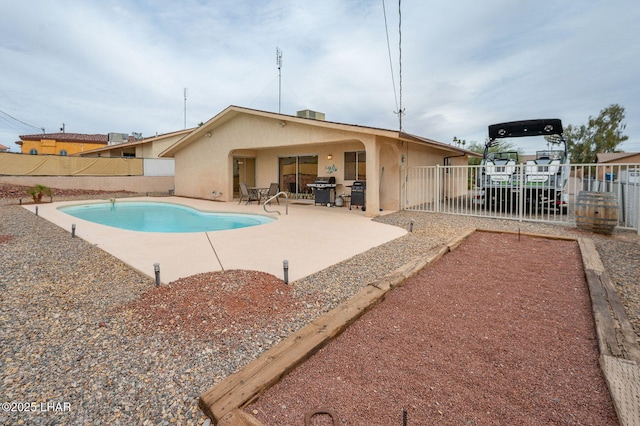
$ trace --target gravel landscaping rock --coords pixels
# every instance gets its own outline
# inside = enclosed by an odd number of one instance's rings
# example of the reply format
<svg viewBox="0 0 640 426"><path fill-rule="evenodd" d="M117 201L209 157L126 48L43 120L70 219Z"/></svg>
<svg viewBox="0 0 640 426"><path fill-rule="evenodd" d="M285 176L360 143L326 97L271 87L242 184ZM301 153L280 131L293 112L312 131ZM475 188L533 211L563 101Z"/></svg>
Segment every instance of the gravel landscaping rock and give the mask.
<svg viewBox="0 0 640 426"><path fill-rule="evenodd" d="M28 403L29 412L0 411L0 424L110 424L172 424L199 425L208 421L196 404L200 394L250 361L294 331L348 298L361 288L450 238L460 228L476 227L592 238L619 292L636 333L640 335L640 239L635 232L618 231L612 236L601 236L566 227L459 216L404 212L393 213L375 220L408 229L411 220L415 221L412 233L286 286L264 273L202 274L172 283L167 288L157 289L153 280L138 273L100 249L18 206L19 197L27 200L20 188L0 184L0 359L2 403ZM54 199L109 198L113 194L54 191ZM227 307L223 302L235 291L254 296ZM220 293L206 293L205 286L219 287ZM251 311L238 308L263 302ZM267 289L272 297L259 297Z"/></svg>

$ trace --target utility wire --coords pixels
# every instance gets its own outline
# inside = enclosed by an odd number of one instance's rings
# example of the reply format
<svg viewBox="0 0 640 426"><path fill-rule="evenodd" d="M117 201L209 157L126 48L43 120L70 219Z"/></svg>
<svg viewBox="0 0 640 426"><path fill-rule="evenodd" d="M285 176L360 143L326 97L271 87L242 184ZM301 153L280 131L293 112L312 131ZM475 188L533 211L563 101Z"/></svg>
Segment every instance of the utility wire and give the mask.
<svg viewBox="0 0 640 426"><path fill-rule="evenodd" d="M402 25L401 4L401 0L398 0L398 4L399 24L398 28L399 30L399 107L398 111L399 121L399 129L401 133L403 131L402 120L405 111L402 105Z"/></svg>
<svg viewBox="0 0 640 426"><path fill-rule="evenodd" d="M396 110L398 110L398 99L396 89L395 79L394 75L393 64L391 53L387 20L385 2L386 1L382 0L383 11L385 24L385 27L387 43L389 59L391 74L393 88L394 94L394 98L396 106Z"/></svg>
<svg viewBox="0 0 640 426"><path fill-rule="evenodd" d="M28 127L36 129L43 132L44 134L44 128L34 126L30 124L20 120L1 110L0 109L0 113L4 115L10 119L23 125ZM9 121L5 119L7 122Z"/></svg>

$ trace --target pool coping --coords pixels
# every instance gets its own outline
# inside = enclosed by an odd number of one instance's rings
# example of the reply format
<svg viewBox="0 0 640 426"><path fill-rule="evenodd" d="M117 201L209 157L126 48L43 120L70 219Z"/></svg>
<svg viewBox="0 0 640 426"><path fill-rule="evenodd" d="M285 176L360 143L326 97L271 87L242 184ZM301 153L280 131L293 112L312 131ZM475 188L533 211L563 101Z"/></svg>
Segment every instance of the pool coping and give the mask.
<svg viewBox="0 0 640 426"><path fill-rule="evenodd" d="M258 214L277 218L274 222L252 227L231 230L189 233L156 233L124 230L94 223L77 218L59 211L57 207L101 202L105 199L65 201L22 206L30 211L55 224L71 233L75 224L75 235L111 254L142 274L155 278L154 264L159 263L161 283L168 283L184 277L206 272L237 269L254 270L270 273L280 279L284 278L283 261L288 260L288 279L292 282L407 234L408 230L374 221L365 215L361 210L290 203L286 215L284 205L271 205L268 209L281 211L281 215L265 212L262 205L194 199L172 196L168 197L136 197L116 199L126 201L150 201L180 204L204 211L216 211L228 213Z"/></svg>
<svg viewBox="0 0 640 426"><path fill-rule="evenodd" d="M220 212L205 211L181 204L161 201L121 200L116 203L108 200L104 200L99 202L83 203L63 206L59 206L58 210L75 217L84 220L106 226L110 226L121 229L139 232L180 233L215 232L222 230L231 230L270 223L276 219L267 214ZM93 218L99 220L92 220L86 217L85 212L97 212L104 213L103 210L108 209L118 209L114 206L133 207L133 209L144 207L151 210L156 207L165 208L171 206L183 212L187 212L190 220L193 213L200 215L211 215L206 220L216 219L216 216L224 218L229 217L237 218L241 221L246 219L252 222L246 222L237 226L224 229L175 230L168 230L171 224L166 221L159 223L153 223L152 225L159 228L163 226L164 230L142 229L130 229L134 226L126 227L121 227L98 221L104 218ZM116 220L126 220L126 216L127 210L124 211L115 217ZM162 216L156 215L155 219L160 222ZM174 217L171 223L176 223L181 226L180 222L177 222ZM199 223L196 226L206 227ZM200 216L196 218L200 220L204 218ZM133 225L130 221L126 226Z"/></svg>

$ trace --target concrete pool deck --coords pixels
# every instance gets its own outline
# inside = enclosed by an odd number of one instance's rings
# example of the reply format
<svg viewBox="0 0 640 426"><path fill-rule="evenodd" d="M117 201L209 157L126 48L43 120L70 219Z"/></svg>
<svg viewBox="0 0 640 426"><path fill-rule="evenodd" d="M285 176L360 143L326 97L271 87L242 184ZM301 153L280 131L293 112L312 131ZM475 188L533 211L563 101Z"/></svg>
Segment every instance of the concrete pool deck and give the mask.
<svg viewBox="0 0 640 426"><path fill-rule="evenodd" d="M271 204L268 210L279 210L281 215L266 213L261 205L232 202L222 202L176 197L136 197L117 199L115 203L130 201L149 201L174 203L206 211L261 214L276 218L274 222L262 225L232 230L190 233L153 233L123 230L86 221L61 212L58 207L106 201L104 200L68 201L37 205L38 215L68 231L71 237L72 224L76 225L76 236L104 250L140 272L154 278L154 263L160 263L160 279L165 284L184 277L205 272L236 269L255 270L270 273L283 280L283 260L289 260L289 281L291 282L312 274L370 249L405 235L407 231L397 227L372 221L361 210L305 204L289 203L289 214L285 215L285 204ZM36 205L24 205L25 208L35 213Z"/></svg>

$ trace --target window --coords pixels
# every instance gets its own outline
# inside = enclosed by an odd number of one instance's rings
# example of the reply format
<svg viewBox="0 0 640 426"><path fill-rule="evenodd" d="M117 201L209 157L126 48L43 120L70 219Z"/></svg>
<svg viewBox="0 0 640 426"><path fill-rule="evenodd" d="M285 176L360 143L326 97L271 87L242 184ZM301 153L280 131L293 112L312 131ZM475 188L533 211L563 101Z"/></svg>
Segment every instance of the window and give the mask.
<svg viewBox="0 0 640 426"><path fill-rule="evenodd" d="M38 150L34 148L32 148L29 153L31 155L38 155Z"/></svg>
<svg viewBox="0 0 640 426"><path fill-rule="evenodd" d="M279 157L279 183L282 190L290 192L292 197L299 198L306 198L311 197L312 193L311 189L308 184L313 183L317 177L318 173L318 155L299 155L301 156Z"/></svg>
<svg viewBox="0 0 640 426"><path fill-rule="evenodd" d="M60 151L59 155L62 156L67 156L68 154L68 152L67 151L63 149L63 150Z"/></svg>
<svg viewBox="0 0 640 426"><path fill-rule="evenodd" d="M356 151L354 152L345 152L344 157L344 180L366 180L366 155L365 151Z"/></svg>

